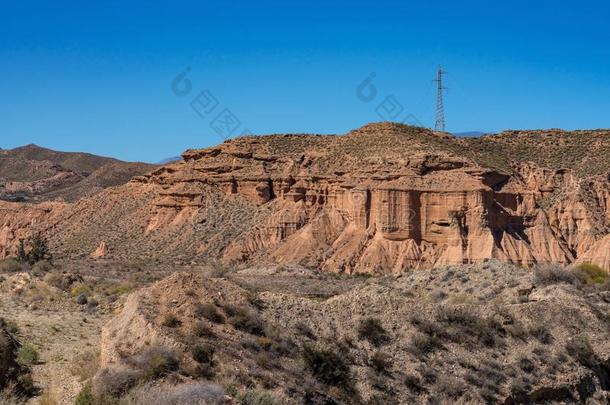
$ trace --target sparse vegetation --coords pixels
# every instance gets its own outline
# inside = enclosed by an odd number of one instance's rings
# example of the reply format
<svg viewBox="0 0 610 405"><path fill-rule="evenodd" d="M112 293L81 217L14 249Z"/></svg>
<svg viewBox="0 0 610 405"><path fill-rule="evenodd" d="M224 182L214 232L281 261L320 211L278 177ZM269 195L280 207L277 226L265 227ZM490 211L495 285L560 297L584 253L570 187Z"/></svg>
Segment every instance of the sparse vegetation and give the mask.
<svg viewBox="0 0 610 405"><path fill-rule="evenodd" d="M375 318L365 318L360 321L357 332L360 340L366 340L375 346L380 346L386 343L391 339L383 327L381 321Z"/></svg>
<svg viewBox="0 0 610 405"><path fill-rule="evenodd" d="M198 304L195 309L195 315L199 317L204 318L214 323L223 323L225 320L225 318L220 312L216 306L210 303L204 303L202 304Z"/></svg>
<svg viewBox="0 0 610 405"><path fill-rule="evenodd" d="M265 336L265 326L262 319L256 314L244 307L228 306L223 307L229 316L227 322L237 329L247 333L259 336Z"/></svg>
<svg viewBox="0 0 610 405"><path fill-rule="evenodd" d="M213 364L214 358L215 348L211 345L207 344L205 345L198 345L193 347L191 353L193 358L196 362L201 363Z"/></svg>
<svg viewBox="0 0 610 405"><path fill-rule="evenodd" d="M91 383L86 383L83 387L78 394L75 400L75 405L95 405L95 399L93 395Z"/></svg>
<svg viewBox="0 0 610 405"><path fill-rule="evenodd" d="M391 366L390 356L380 351L376 351L369 359L369 363L372 368L379 373L384 373L388 372L388 371Z"/></svg>
<svg viewBox="0 0 610 405"><path fill-rule="evenodd" d="M545 286L553 284L563 283L575 285L579 285L580 282L577 276L570 270L558 264L541 264L543 265L538 265L533 269L534 279L534 283L539 286Z"/></svg>
<svg viewBox="0 0 610 405"><path fill-rule="evenodd" d="M574 271L580 274L581 278L584 283L588 285L597 284L603 284L607 282L610 276L607 272L597 265L588 263L583 263L576 266Z"/></svg>
<svg viewBox="0 0 610 405"><path fill-rule="evenodd" d="M38 262L43 261L50 261L52 258L48 245L48 241L41 234L37 234L27 239L27 248L26 243L22 238L19 242L17 255L17 259L19 262L26 263L33 265Z"/></svg>
<svg viewBox="0 0 610 405"><path fill-rule="evenodd" d="M0 260L0 273L13 273L17 272L22 271L22 266L17 260L9 258L10 259L6 259Z"/></svg>
<svg viewBox="0 0 610 405"><path fill-rule="evenodd" d="M343 386L347 387L349 383L350 369L349 365L345 362L345 358L332 351L320 349L306 344L303 348L303 358L307 368L317 380L325 384L336 386Z"/></svg>
<svg viewBox="0 0 610 405"><path fill-rule="evenodd" d="M168 313L164 314L162 319L162 323L161 324L166 327L173 328L180 326L182 322L180 320L175 314L168 312Z"/></svg>
<svg viewBox="0 0 610 405"><path fill-rule="evenodd" d="M237 399L241 405L279 405L280 403L275 397L268 393L254 390L249 390L245 392L238 395Z"/></svg>
<svg viewBox="0 0 610 405"><path fill-rule="evenodd" d="M73 375L78 376L81 381L85 381L91 379L99 369L99 350L88 350L74 356L71 365L71 370L70 370Z"/></svg>
<svg viewBox="0 0 610 405"><path fill-rule="evenodd" d="M38 363L40 356L37 347L30 343L25 342L18 350L16 360L18 364L24 367L30 367Z"/></svg>
<svg viewBox="0 0 610 405"><path fill-rule="evenodd" d="M566 349L567 353L583 365L590 368L596 367L598 365L599 361L586 335L579 335L574 337L566 343Z"/></svg>

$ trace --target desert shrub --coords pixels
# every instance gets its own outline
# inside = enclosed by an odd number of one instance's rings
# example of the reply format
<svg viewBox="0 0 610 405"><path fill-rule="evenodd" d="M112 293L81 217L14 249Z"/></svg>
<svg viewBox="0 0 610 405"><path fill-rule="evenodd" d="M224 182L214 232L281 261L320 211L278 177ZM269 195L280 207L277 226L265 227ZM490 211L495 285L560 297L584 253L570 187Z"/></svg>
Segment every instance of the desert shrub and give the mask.
<svg viewBox="0 0 610 405"><path fill-rule="evenodd" d="M534 283L539 286L545 286L553 284L564 283L578 286L580 285L580 281L574 273L568 269L558 264L541 264L534 267L533 271L534 279Z"/></svg>
<svg viewBox="0 0 610 405"><path fill-rule="evenodd" d="M535 365L533 361L529 358L525 356L519 358L518 363L519 368L520 368L527 373L530 373L534 371L535 367Z"/></svg>
<svg viewBox="0 0 610 405"><path fill-rule="evenodd" d="M70 370L72 374L78 377L82 381L88 380L94 376L99 368L99 351L93 350L88 350L83 352L76 355L72 360Z"/></svg>
<svg viewBox="0 0 610 405"><path fill-rule="evenodd" d="M26 243L23 239L19 241L17 256L17 261L28 263L31 265L44 260L48 261L52 259L48 245L48 241L41 234L37 234L27 239L27 244L30 249L26 248Z"/></svg>
<svg viewBox="0 0 610 405"><path fill-rule="evenodd" d="M317 338L313 331L308 325L303 322L298 322L295 326L295 330L298 334L306 337L312 340L316 340Z"/></svg>
<svg viewBox="0 0 610 405"><path fill-rule="evenodd" d="M38 398L38 405L56 405L59 403L58 402L55 395L53 391L47 390L45 390L42 395Z"/></svg>
<svg viewBox="0 0 610 405"><path fill-rule="evenodd" d="M110 288L108 292L112 295L121 295L126 294L134 290L136 286L133 282L124 282Z"/></svg>
<svg viewBox="0 0 610 405"><path fill-rule="evenodd" d="M376 346L380 346L386 343L390 340L389 336L383 327L381 321L378 319L368 317L361 320L358 326L357 332L360 340L367 340L372 344Z"/></svg>
<svg viewBox="0 0 610 405"><path fill-rule="evenodd" d="M95 399L94 404L111 402L112 398L120 398L139 382L143 376L142 371L124 368L105 368L98 372L93 379L90 386L91 396ZM89 394L85 391L84 397L88 398Z"/></svg>
<svg viewBox="0 0 610 405"><path fill-rule="evenodd" d="M41 276L53 270L53 267L50 262L46 261L47 260L43 260L37 262L33 265L31 270L33 274Z"/></svg>
<svg viewBox="0 0 610 405"><path fill-rule="evenodd" d="M228 323L232 325L235 328L244 332L254 335L261 336L265 336L265 326L263 321L258 315L251 312L251 311L246 310L244 311L240 311L228 319Z"/></svg>
<svg viewBox="0 0 610 405"><path fill-rule="evenodd" d="M386 373L391 366L390 356L380 351L376 351L369 359L369 363L372 368L379 373Z"/></svg>
<svg viewBox="0 0 610 405"><path fill-rule="evenodd" d="M529 334L537 339L544 344L549 344L553 342L553 337L550 332L546 326L540 323L537 323L529 327Z"/></svg>
<svg viewBox="0 0 610 405"><path fill-rule="evenodd" d="M11 320L8 320L4 321L4 326L6 330L7 331L12 334L14 335L19 334L20 330L18 325L15 321ZM0 321L0 325L1 323L3 321Z"/></svg>
<svg viewBox="0 0 610 405"><path fill-rule="evenodd" d="M95 399L93 395L92 388L90 383L87 383L80 391L77 396L75 400L75 405L95 405Z"/></svg>
<svg viewBox="0 0 610 405"><path fill-rule="evenodd" d="M175 314L169 312L165 314L164 313L161 324L166 327L173 328L177 327L181 325L181 321L180 320Z"/></svg>
<svg viewBox="0 0 610 405"><path fill-rule="evenodd" d="M0 260L0 272L7 273L12 273L22 271L22 267L21 265L17 260L13 259L3 259L5 260Z"/></svg>
<svg viewBox="0 0 610 405"><path fill-rule="evenodd" d="M303 346L303 356L304 362L307 368L317 380L325 384L336 386L345 386L349 383L350 367L345 361L344 357L339 355L332 351L319 349L308 345Z"/></svg>
<svg viewBox="0 0 610 405"><path fill-rule="evenodd" d="M467 308L456 308L446 307L437 311L436 320L440 323L445 330L445 334L448 339L455 343L462 344L466 343L469 344L479 343L489 347L495 346L497 344L501 334L505 332L500 322L493 318L481 318Z"/></svg>
<svg viewBox="0 0 610 405"><path fill-rule="evenodd" d="M204 303L202 304L198 304L195 309L195 314L197 317L204 318L214 323L223 323L225 320L224 316L219 312L216 306L210 303Z"/></svg>
<svg viewBox="0 0 610 405"><path fill-rule="evenodd" d="M435 351L443 348L442 340L433 335L429 335L419 332L415 332L412 336L407 350L418 358L422 358Z"/></svg>
<svg viewBox="0 0 610 405"><path fill-rule="evenodd" d="M238 395L237 399L241 405L279 405L280 403L276 398L269 393L255 390L249 390L245 392Z"/></svg>
<svg viewBox="0 0 610 405"><path fill-rule="evenodd" d="M4 389L0 391L0 405L25 405L26 399L17 392L17 388L12 384L8 384Z"/></svg>
<svg viewBox="0 0 610 405"><path fill-rule="evenodd" d="M419 394L425 391L425 389L419 376L412 374L408 374L405 376L404 383L405 385L408 390L415 394Z"/></svg>
<svg viewBox="0 0 610 405"><path fill-rule="evenodd" d="M128 362L135 368L142 371L145 379L155 379L167 374L178 369L179 363L178 358L173 351L161 346L153 346L140 353L129 358Z"/></svg>
<svg viewBox="0 0 610 405"><path fill-rule="evenodd" d="M88 303L88 299L87 294L83 293L80 293L76 298L76 303L80 305L84 305Z"/></svg>
<svg viewBox="0 0 610 405"><path fill-rule="evenodd" d="M131 391L122 401L125 405L150 405L154 404L173 405L219 405L225 403L225 393L224 389L217 385L212 383L193 383L189 384L182 384L175 386L164 384L158 386L146 384Z"/></svg>
<svg viewBox="0 0 610 405"><path fill-rule="evenodd" d="M80 294L84 294L88 295L92 292L92 288L88 285L83 283L76 283L72 289L70 290L70 294L74 297L76 297L80 295Z"/></svg>
<svg viewBox="0 0 610 405"><path fill-rule="evenodd" d="M207 363L212 364L215 351L215 348L211 345L197 345L192 348L191 353L193 360L199 363Z"/></svg>
<svg viewBox="0 0 610 405"><path fill-rule="evenodd" d="M19 365L26 367L30 367L38 363L40 356L37 347L30 343L25 343L18 348L16 360Z"/></svg>
<svg viewBox="0 0 610 405"><path fill-rule="evenodd" d="M598 366L598 359L594 352L592 347L588 339L585 335L578 335L573 338L566 343L566 349L567 353L583 365L590 368Z"/></svg>
<svg viewBox="0 0 610 405"><path fill-rule="evenodd" d="M206 337L210 338L215 337L215 334L212 329L206 323L202 322L196 322L193 326L193 334L198 337Z"/></svg>
<svg viewBox="0 0 610 405"><path fill-rule="evenodd" d="M435 386L435 391L444 397L453 400L460 398L466 391L467 387L465 383L457 378L453 376L448 376L440 375Z"/></svg>
<svg viewBox="0 0 610 405"><path fill-rule="evenodd" d="M610 275L599 266L594 264L587 263L583 263L576 266L574 271L580 274L582 279L585 284L604 284L609 279Z"/></svg>
<svg viewBox="0 0 610 405"><path fill-rule="evenodd" d="M63 291L69 291L71 286L75 282L75 278L59 272L55 271L46 273L43 279L45 283L59 289Z"/></svg>
<svg viewBox="0 0 610 405"><path fill-rule="evenodd" d="M510 391L510 395L514 403L527 403L529 393L532 389L532 385L526 379L522 378L518 378L513 380L511 384Z"/></svg>

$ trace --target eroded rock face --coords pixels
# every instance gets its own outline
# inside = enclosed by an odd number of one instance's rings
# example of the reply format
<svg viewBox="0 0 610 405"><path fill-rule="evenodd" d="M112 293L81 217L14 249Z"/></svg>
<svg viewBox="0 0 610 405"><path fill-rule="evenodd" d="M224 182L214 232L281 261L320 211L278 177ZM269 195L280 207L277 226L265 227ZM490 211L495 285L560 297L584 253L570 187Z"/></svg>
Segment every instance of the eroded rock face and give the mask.
<svg viewBox="0 0 610 405"><path fill-rule="evenodd" d="M185 151L182 162L170 164L114 190L108 190L74 205L55 226L63 245L75 246L77 239L91 252L102 237L118 249L117 254L176 254L191 258L210 254L226 261L272 261L282 263L299 262L330 271L353 273L391 272L449 264L471 263L493 258L524 265L546 262L568 263L587 260L609 268L606 237L610 229L610 185L607 166L596 162L597 166L562 157L561 152L586 157L593 150L610 152L610 134L604 131L540 133L514 132L476 139L458 139L428 130L387 123L369 125L343 136L283 135L238 138L212 148ZM99 234L94 238L67 221L95 224ZM112 207L116 222L110 225L101 215ZM130 248L121 247L123 238Z"/></svg>

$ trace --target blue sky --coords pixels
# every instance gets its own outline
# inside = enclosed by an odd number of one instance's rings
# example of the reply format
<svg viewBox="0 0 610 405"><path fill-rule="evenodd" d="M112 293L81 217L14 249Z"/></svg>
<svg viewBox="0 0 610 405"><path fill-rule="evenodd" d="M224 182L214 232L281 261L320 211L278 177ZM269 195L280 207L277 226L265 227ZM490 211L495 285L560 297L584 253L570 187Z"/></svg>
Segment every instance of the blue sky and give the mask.
<svg viewBox="0 0 610 405"><path fill-rule="evenodd" d="M438 63L448 70L446 100L447 129L454 132L475 130L494 131L511 128L610 128L610 4L600 1L519 1L505 2L475 1L255 1L199 1L195 2L119 1L90 2L62 1L22 1L3 1L0 22L0 147L5 148L31 143L61 150L79 150L131 160L155 161L178 154L190 147L206 147L220 142L231 129L234 136L246 130L255 134L278 133L342 133L372 121L380 121L379 110L399 119L433 126L436 93L433 80ZM373 72L376 95L370 102L357 97L357 87ZM190 92L184 91L183 80L174 92L171 82L189 67ZM394 111L380 108L394 101Z"/></svg>

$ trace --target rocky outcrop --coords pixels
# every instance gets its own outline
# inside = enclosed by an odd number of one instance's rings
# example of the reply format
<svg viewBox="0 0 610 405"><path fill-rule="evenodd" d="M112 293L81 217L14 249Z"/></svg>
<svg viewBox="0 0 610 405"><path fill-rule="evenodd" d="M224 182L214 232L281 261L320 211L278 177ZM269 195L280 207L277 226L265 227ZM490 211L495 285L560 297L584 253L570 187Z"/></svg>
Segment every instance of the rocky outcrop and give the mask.
<svg viewBox="0 0 610 405"><path fill-rule="evenodd" d="M283 135L238 138L211 148L185 151L183 160L135 178L129 184L103 192L69 207L53 226L60 249L82 243L83 249L76 247L69 254L94 250L101 238L112 245L116 255L169 255L187 260L213 255L229 262L252 261L297 262L336 272L357 273L393 272L451 264L472 263L494 258L525 266L543 262L571 263L585 259L608 268L606 235L610 232L610 184L607 164L583 165L593 151L610 151L610 132L590 131L590 143L582 132L513 132L489 137L461 139L423 129L388 123L368 125L343 136ZM94 225L97 236L75 227L74 222Z"/></svg>

